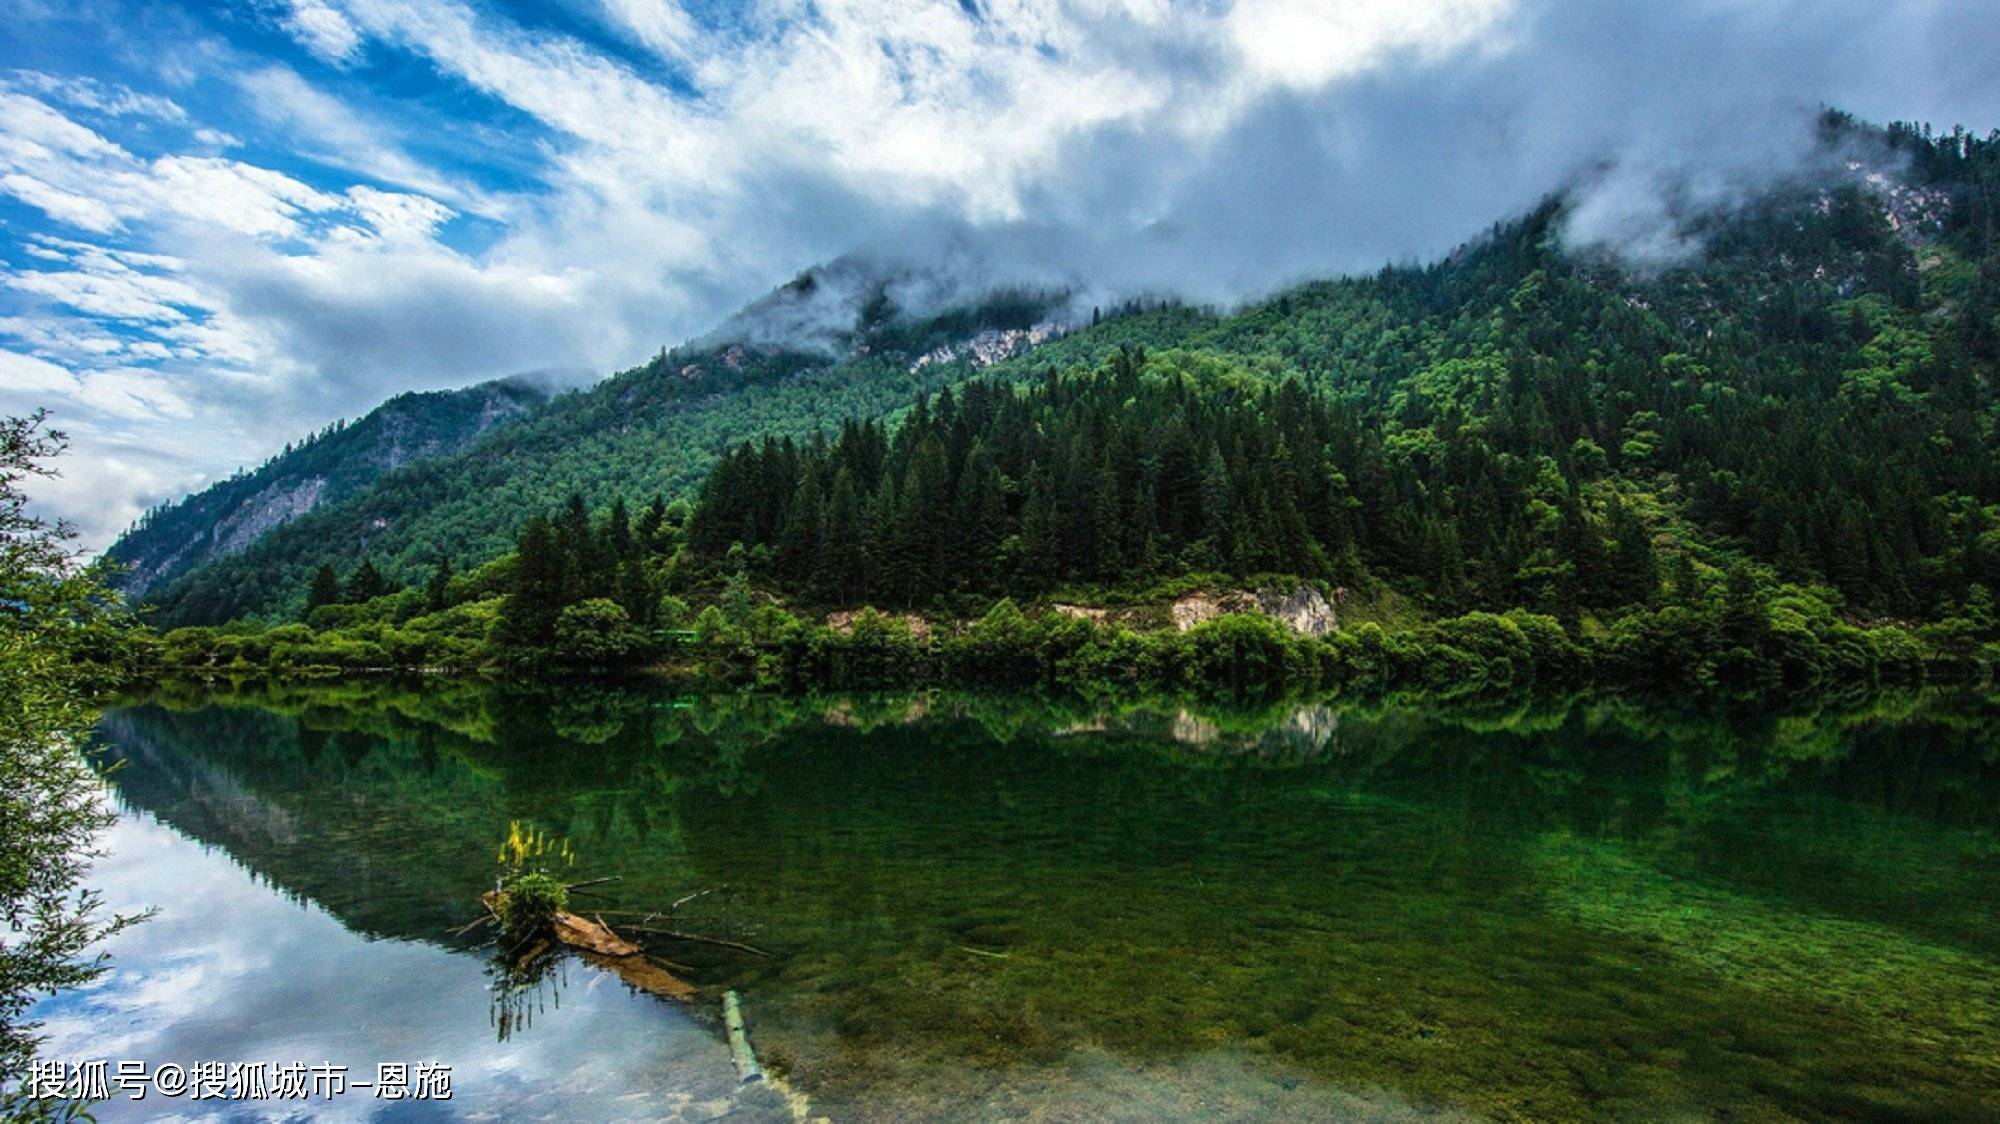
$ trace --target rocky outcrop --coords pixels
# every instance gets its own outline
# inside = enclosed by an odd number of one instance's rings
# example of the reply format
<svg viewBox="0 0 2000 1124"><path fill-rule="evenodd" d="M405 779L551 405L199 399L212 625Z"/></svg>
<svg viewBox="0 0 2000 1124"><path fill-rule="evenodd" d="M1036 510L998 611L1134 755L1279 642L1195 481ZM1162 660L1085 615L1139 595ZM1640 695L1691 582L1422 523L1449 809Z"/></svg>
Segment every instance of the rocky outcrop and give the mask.
<svg viewBox="0 0 2000 1124"><path fill-rule="evenodd" d="M1338 629L1338 617L1335 607L1313 586L1301 585L1288 592L1270 588L1259 589L1255 595L1257 609L1278 620L1292 630L1304 635L1321 636Z"/></svg>
<svg viewBox="0 0 2000 1124"><path fill-rule="evenodd" d="M1338 629L1338 616L1334 605L1315 587L1303 584L1289 591L1265 586L1255 591L1233 591L1221 594L1193 593L1178 599L1171 607L1171 616L1177 630L1185 632L1204 622L1229 613L1260 612L1277 620L1293 631L1304 635L1321 636Z"/></svg>
<svg viewBox="0 0 2000 1124"><path fill-rule="evenodd" d="M460 390L397 396L351 425L337 425L292 446L253 471L240 472L169 507L153 510L106 551L107 558L128 568L117 583L126 596L140 598L193 569L244 552L274 530L322 506L333 504L376 480L411 463L461 450L490 430L523 417L547 400L546 391L505 379Z"/></svg>
<svg viewBox="0 0 2000 1124"><path fill-rule="evenodd" d="M990 329L982 331L960 343L941 346L917 358L909 369L914 373L929 365L963 359L975 369L992 365L1046 341L1056 333L1056 325L1044 323L1025 329Z"/></svg>
<svg viewBox="0 0 2000 1124"><path fill-rule="evenodd" d="M930 640L933 631L928 621L920 615L909 613L898 615L877 613L889 621L899 621L905 625L914 639L921 642ZM870 610L844 610L829 614L825 621L828 627L843 635L851 634L862 613Z"/></svg>
<svg viewBox="0 0 2000 1124"><path fill-rule="evenodd" d="M210 557L224 557L240 552L268 531L311 510L321 500L327 482L324 477L314 476L288 484L275 483L247 499L216 525L212 534L214 547Z"/></svg>

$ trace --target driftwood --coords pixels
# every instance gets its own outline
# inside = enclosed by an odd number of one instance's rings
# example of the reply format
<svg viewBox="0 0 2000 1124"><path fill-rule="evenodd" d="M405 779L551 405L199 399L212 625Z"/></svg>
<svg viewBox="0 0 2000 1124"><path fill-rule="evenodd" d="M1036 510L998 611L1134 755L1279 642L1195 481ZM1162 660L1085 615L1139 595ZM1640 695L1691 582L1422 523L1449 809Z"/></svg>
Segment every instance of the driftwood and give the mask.
<svg viewBox="0 0 2000 1124"><path fill-rule="evenodd" d="M551 948L547 940L536 940L525 954L521 955L516 961L514 966L516 971L523 971Z"/></svg>
<svg viewBox="0 0 2000 1124"><path fill-rule="evenodd" d="M559 910L551 919L550 932L556 941L581 953L588 962L612 972L631 987L651 994L684 1002L695 999L696 989L647 957L641 948L620 936L600 919L593 920ZM481 896L481 903L496 917L497 894L489 892ZM547 941L539 942L519 963L531 962L548 948Z"/></svg>
<svg viewBox="0 0 2000 1124"><path fill-rule="evenodd" d="M681 979L641 954L622 956L607 956L586 952L581 955L589 963L612 972L628 985L640 991L681 1002L691 1002L698 996L694 986Z"/></svg>
<svg viewBox="0 0 2000 1124"><path fill-rule="evenodd" d="M707 894L714 892L718 887L712 887L690 893L671 903L666 912L670 914L677 912L680 907Z"/></svg>

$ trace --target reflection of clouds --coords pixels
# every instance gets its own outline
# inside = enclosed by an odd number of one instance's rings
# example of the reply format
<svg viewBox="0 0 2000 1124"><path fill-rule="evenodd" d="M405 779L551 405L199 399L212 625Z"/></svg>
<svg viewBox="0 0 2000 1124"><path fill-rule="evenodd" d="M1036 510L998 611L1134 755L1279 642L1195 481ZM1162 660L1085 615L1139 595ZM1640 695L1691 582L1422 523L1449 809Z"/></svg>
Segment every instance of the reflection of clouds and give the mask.
<svg viewBox="0 0 2000 1124"><path fill-rule="evenodd" d="M476 957L405 941L364 939L317 906L293 903L237 866L226 853L197 845L149 816L127 813L104 837L108 853L91 878L110 910L132 912L158 905L158 915L109 942L110 970L98 984L44 1002L35 1013L44 1023L46 1057L70 1060L137 1058L149 1063L330 1061L349 1065L349 1079L372 1080L377 1062L433 1060L451 1065L455 1097L445 1114L509 1117L661 1118L690 1103L725 1097L735 1084L724 1049L682 1012L615 986L598 986L597 973L573 964L527 1030L505 1043L495 1042L484 964ZM141 1103L118 1097L101 1108L100 1119L161 1119L163 1111L191 1113L190 1119L237 1116L253 1105L163 1100L151 1094ZM304 1107L317 1118L361 1118L380 1105L365 1090L334 1100L263 1103L274 1115Z"/></svg>

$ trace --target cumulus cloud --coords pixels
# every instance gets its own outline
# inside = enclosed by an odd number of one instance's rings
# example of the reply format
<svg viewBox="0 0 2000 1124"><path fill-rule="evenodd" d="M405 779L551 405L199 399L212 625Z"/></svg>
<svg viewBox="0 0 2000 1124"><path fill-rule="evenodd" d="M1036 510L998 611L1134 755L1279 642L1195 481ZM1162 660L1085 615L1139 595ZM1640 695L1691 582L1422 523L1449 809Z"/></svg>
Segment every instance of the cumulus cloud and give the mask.
<svg viewBox="0 0 2000 1124"><path fill-rule="evenodd" d="M1435 256L1560 189L1573 193L1569 238L1652 262L1688 253L1685 210L1727 204L1806 166L1819 107L1987 127L2000 123L2000 67L1969 45L2000 20L2000 0L1890 4L1845 0L1718 0L1650 5L1519 0L1254 0L1182 7L1148 0L770 1L727 12L665 0L594 0L565 7L582 25L514 18L467 0L275 0L263 10L308 53L291 59L225 55L243 111L235 118L85 76L0 78L0 191L47 217L46 255L0 268L0 285L25 303L0 318L0 337L73 370L152 371L206 428L234 435L188 463L216 472L225 448L273 449L302 428L363 410L390 394L534 369L612 369L707 330L784 278L841 255L897 276L910 303L941 302L1003 284L1067 288L1093 301L1164 292L1227 305L1300 279ZM440 104L463 105L469 141L516 185L496 194L410 154ZM114 434L110 402L153 410L156 428L176 425L171 401L147 402L113 380L95 405L70 396ZM241 146L246 122L288 138L289 154ZM386 72L396 77L358 105L354 85ZM788 310L806 328L827 312ZM308 174L290 156L341 174Z"/></svg>

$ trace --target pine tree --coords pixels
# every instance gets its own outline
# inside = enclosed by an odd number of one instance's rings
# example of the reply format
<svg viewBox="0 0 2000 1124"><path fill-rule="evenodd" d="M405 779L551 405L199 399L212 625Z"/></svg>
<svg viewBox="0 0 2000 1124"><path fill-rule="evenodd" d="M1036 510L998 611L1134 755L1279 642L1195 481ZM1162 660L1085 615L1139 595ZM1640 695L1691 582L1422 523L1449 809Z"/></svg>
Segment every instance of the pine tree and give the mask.
<svg viewBox="0 0 2000 1124"><path fill-rule="evenodd" d="M1703 601L1703 589L1692 556L1684 545L1668 556L1668 578L1674 601L1683 606L1692 608L1699 607Z"/></svg>
<svg viewBox="0 0 2000 1124"><path fill-rule="evenodd" d="M796 582L811 578L814 564L821 550L825 516L817 463L802 474L789 502L780 539L778 560L781 572Z"/></svg>
<svg viewBox="0 0 2000 1124"><path fill-rule="evenodd" d="M1059 548L1058 516L1049 475L1038 463L1029 470L1021 524L1019 553L1016 568L1028 589L1044 588L1052 582L1057 572Z"/></svg>
<svg viewBox="0 0 2000 1124"><path fill-rule="evenodd" d="M868 578L863 510L854 475L846 466L836 472L829 494L823 537L814 571L813 585L819 597L827 600L850 603L867 599L871 592Z"/></svg>
<svg viewBox="0 0 2000 1124"><path fill-rule="evenodd" d="M636 558L638 541L633 534L628 506L622 496L614 499L612 507L607 515L602 539L603 549L613 564L621 563Z"/></svg>
<svg viewBox="0 0 2000 1124"><path fill-rule="evenodd" d="M646 510L641 515L634 530L640 549L656 553L663 553L667 545L663 537L666 520L666 505L662 496L656 495Z"/></svg>
<svg viewBox="0 0 2000 1124"><path fill-rule="evenodd" d="M330 564L322 564L316 572L309 589L302 618L309 618L316 609L327 605L340 604L343 600L343 592L339 578Z"/></svg>
<svg viewBox="0 0 2000 1124"><path fill-rule="evenodd" d="M349 603L364 604L391 591L389 584L370 559L365 558L347 582L346 598Z"/></svg>
<svg viewBox="0 0 2000 1124"><path fill-rule="evenodd" d="M1623 499L1614 497L1608 513L1608 530L1613 544L1609 566L1614 601L1621 604L1646 603L1655 598L1659 585L1658 564L1650 530Z"/></svg>
<svg viewBox="0 0 2000 1124"><path fill-rule="evenodd" d="M553 638L557 620L565 603L567 554L552 523L543 516L535 516L527 522L517 543L512 589L501 607L495 635L506 646L516 650L545 647Z"/></svg>
<svg viewBox="0 0 2000 1124"><path fill-rule="evenodd" d="M429 613L440 612L448 606L449 586L453 576L453 570L448 556L440 555L437 563L426 585L425 594L425 611Z"/></svg>
<svg viewBox="0 0 2000 1124"><path fill-rule="evenodd" d="M1230 555L1232 548L1228 533L1232 523L1233 507L1233 490L1226 463L1219 449L1211 449L1201 477L1200 492L1201 536L1211 539L1218 553L1225 558Z"/></svg>
<svg viewBox="0 0 2000 1124"><path fill-rule="evenodd" d="M1719 623L1719 631L1726 646L1742 648L1752 652L1758 652L1769 629L1769 619L1754 575L1747 564L1739 560L1731 564L1726 573L1722 616Z"/></svg>

